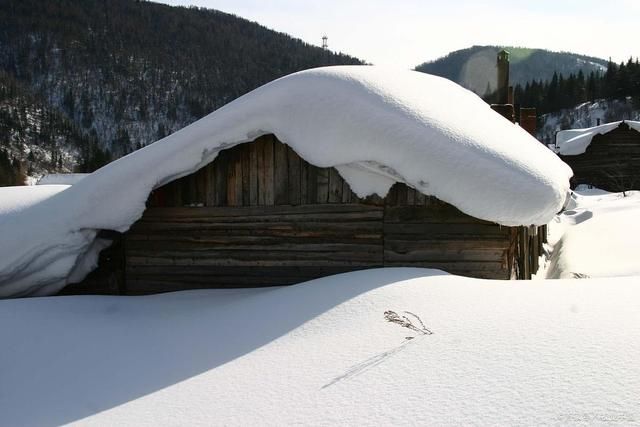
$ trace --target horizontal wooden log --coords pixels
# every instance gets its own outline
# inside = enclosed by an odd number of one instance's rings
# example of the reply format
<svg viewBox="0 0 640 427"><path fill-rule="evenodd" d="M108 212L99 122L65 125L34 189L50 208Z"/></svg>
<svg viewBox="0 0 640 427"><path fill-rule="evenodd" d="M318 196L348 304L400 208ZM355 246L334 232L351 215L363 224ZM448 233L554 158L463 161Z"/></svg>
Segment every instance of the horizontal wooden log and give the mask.
<svg viewBox="0 0 640 427"><path fill-rule="evenodd" d="M477 240L457 239L441 239L427 240L422 238L418 238L414 240L396 239L389 237L385 238L385 249L398 252L426 249L430 249L434 251L450 251L473 250L505 250L512 246L511 238L508 235L501 239L483 239Z"/></svg>
<svg viewBox="0 0 640 427"><path fill-rule="evenodd" d="M343 234L349 236L360 234L370 234L379 235L382 231L379 223L374 222L342 223L325 224L321 223L288 223L273 223L268 226L258 223L244 223L231 226L224 224L193 224L189 223L181 224L162 223L154 225L148 224L139 224L130 232L139 234L162 233L167 235L172 233L179 234L199 233L203 234L238 235L252 234L257 236L261 235L274 236L287 236L338 235Z"/></svg>
<svg viewBox="0 0 640 427"><path fill-rule="evenodd" d="M385 237L392 238L395 236L412 235L420 235L426 238L435 238L431 236L461 235L494 236L507 236L510 232L510 228L491 224L462 224L440 223L417 223L409 225L402 223L384 223L384 229Z"/></svg>
<svg viewBox="0 0 640 427"><path fill-rule="evenodd" d="M339 223L343 222L364 221L382 221L382 212L366 211L364 212L347 212L315 213L268 215L239 216L235 217L229 216L207 216L155 217L146 217L139 222L139 224L169 223L178 224L193 224L224 223L232 225L243 223L259 223L282 222L309 222L313 223L324 222L335 222Z"/></svg>
<svg viewBox="0 0 640 427"><path fill-rule="evenodd" d="M368 252L381 250L381 245L379 241L373 241L368 244L364 243L360 243L356 240L344 243L315 243L306 239L301 239L297 242L285 241L286 242L271 241L267 244L264 242L258 242L247 244L240 244L232 241L228 243L220 243L212 240L208 241L204 240L187 242L183 241L166 241L162 240L146 241L128 241L127 248L127 253L131 254L136 253L157 253L170 250L175 251L194 252L209 251L213 248L218 248L226 252L239 251L248 253L259 253L263 251L268 251L280 254L287 252L293 253L298 252L315 252L319 253L326 252Z"/></svg>
<svg viewBox="0 0 640 427"><path fill-rule="evenodd" d="M247 246L256 245L266 246L284 244L381 244L382 233L362 234L329 233L325 231L319 232L314 235L292 236L258 235L253 233L235 234L198 233L190 234L179 233L173 234L168 233L162 234L132 234L127 236L128 247L134 247L140 242L162 245L170 245L174 242L198 245L224 246L235 245Z"/></svg>
<svg viewBox="0 0 640 427"><path fill-rule="evenodd" d="M371 211L382 212L383 208L378 206L356 203L343 204L319 204L271 206L225 207L162 207L150 208L145 211L144 218L163 217L168 217L175 218L183 216L192 217L214 217L218 216L227 217L257 216L272 215L303 214L340 213Z"/></svg>
<svg viewBox="0 0 640 427"><path fill-rule="evenodd" d="M395 262L389 261L385 261L385 267L394 267L398 266L432 268L440 269L454 274L459 271L492 271L496 272L504 270L504 265L500 262L470 261L452 261L448 262L444 261L399 261Z"/></svg>
<svg viewBox="0 0 640 427"><path fill-rule="evenodd" d="M164 257L160 256L154 257L149 256L145 257L130 256L128 259L128 266L162 266L187 265L212 266L263 267L281 267L285 266L294 267L325 267L329 266L338 267L354 266L361 267L382 266L382 258L380 257L378 262L374 259L354 260L344 256L340 259L290 259L260 260L252 259L246 260L242 259L212 258L205 257L192 260L190 265L187 258L176 259L169 257Z"/></svg>
<svg viewBox="0 0 640 427"><path fill-rule="evenodd" d="M443 205L439 206L388 206L385 210L384 219L386 223L459 223L480 224L495 225L493 223L472 217L463 213L456 208L450 205Z"/></svg>
<svg viewBox="0 0 640 427"><path fill-rule="evenodd" d="M398 252L390 250L384 250L384 256L385 262L398 262L445 261L450 261L454 260L457 262L478 261L485 262L502 262L506 260L506 250L471 249L459 250L454 249L446 250L435 250L427 248L428 249L414 250L409 251L405 250Z"/></svg>
<svg viewBox="0 0 640 427"><path fill-rule="evenodd" d="M143 265L130 265L126 270L128 275L147 275L174 276L178 277L183 275L210 276L242 276L259 278L267 276L272 277L280 275L291 277L302 277L308 275L324 274L325 275L343 273L341 272L353 271L351 267L347 266L291 266L269 267L254 268L248 269L244 267L234 266L215 266L211 265L197 266L165 266Z"/></svg>
<svg viewBox="0 0 640 427"><path fill-rule="evenodd" d="M234 261L251 262L276 261L285 263L292 261L312 260L343 262L347 265L351 262L374 262L382 259L382 246L377 246L366 251L362 250L351 251L347 249L324 252L305 252L297 250L278 250L256 251L213 249L191 250L167 249L155 250L151 251L147 250L127 249L127 257L133 264L137 258L157 259L173 259L172 263L181 262L188 262L183 260L190 259L192 264L216 262L230 263Z"/></svg>

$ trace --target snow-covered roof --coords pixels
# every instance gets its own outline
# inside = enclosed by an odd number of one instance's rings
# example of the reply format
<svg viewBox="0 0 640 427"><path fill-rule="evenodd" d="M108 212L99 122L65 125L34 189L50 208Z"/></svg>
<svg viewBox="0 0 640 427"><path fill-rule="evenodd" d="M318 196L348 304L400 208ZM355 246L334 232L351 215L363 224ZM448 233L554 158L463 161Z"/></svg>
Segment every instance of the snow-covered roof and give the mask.
<svg viewBox="0 0 640 427"><path fill-rule="evenodd" d="M73 185L88 176L90 174L84 173L57 173L55 174L49 174L45 175L37 181L36 185Z"/></svg>
<svg viewBox="0 0 640 427"><path fill-rule="evenodd" d="M560 131L556 134L556 152L561 155L578 155L583 154L591 143L593 138L597 135L603 135L617 128L623 123L627 124L630 128L640 132L640 122L634 121L616 121L589 128L564 130Z"/></svg>
<svg viewBox="0 0 640 427"><path fill-rule="evenodd" d="M570 168L525 131L504 119L473 93L446 79L417 72L368 66L340 66L309 70L289 75L256 89L191 125L159 141L107 165L64 191L14 215L0 216L0 230L3 240L0 250L0 296L42 295L56 292L71 281L80 279L94 267L100 243L94 240L99 229L125 231L142 215L148 195L154 188L193 172L214 160L219 151L250 141L263 134L272 133L310 163L322 167L335 167L359 196L375 193L384 196L395 181L404 182L425 194L433 195L472 216L506 225L546 224L562 206L569 188Z"/></svg>

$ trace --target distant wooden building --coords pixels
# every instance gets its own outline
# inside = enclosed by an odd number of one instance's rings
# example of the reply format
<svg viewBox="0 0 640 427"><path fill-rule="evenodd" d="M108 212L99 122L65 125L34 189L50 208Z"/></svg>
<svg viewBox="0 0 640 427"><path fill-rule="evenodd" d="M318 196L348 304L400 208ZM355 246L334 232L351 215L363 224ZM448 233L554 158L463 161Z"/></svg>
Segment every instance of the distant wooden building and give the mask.
<svg viewBox="0 0 640 427"><path fill-rule="evenodd" d="M630 127L628 123L623 122L614 129L602 134L596 134L588 145L584 153L573 155L563 155L562 149L559 153L561 159L573 169L574 175L571 182L573 188L581 184L588 184L609 191L616 192L633 189L640 189L640 132Z"/></svg>
<svg viewBox="0 0 640 427"><path fill-rule="evenodd" d="M529 278L536 269L542 243L544 228L506 227L466 215L453 206L401 184L395 184L385 198L376 197L358 198L334 168L321 168L311 165L272 135L265 135L254 141L222 151L214 161L196 172L158 188L149 196L146 213L101 256L101 266L82 283L68 286L63 293L90 293L141 294L197 288L249 287L292 284L332 274L376 267L412 266L437 268L452 273L471 277L501 279Z"/></svg>

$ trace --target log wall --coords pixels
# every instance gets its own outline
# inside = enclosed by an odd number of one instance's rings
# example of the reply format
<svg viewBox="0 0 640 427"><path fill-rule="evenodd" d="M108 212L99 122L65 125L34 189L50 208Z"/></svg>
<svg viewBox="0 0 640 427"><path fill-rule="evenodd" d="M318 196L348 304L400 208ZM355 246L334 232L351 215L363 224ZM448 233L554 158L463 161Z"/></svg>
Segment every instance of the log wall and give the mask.
<svg viewBox="0 0 640 427"><path fill-rule="evenodd" d="M574 176L571 182L573 187L582 184L589 184L608 191L617 192L640 188L640 133L630 128L624 122L616 129L604 135L596 135L584 154L573 156L560 156L562 160L574 170Z"/></svg>
<svg viewBox="0 0 640 427"><path fill-rule="evenodd" d="M320 168L310 164L272 136L264 136L253 142L224 151L210 164L198 171L159 188L150 195L146 212L119 240L123 262L123 273L118 275L120 293L133 295L185 289L243 287L285 285L347 271L386 266L407 266L436 268L466 276L497 279L529 278L542 243L525 228L504 227L469 216L450 205L402 184L395 184L384 199L379 197L358 198L334 168Z"/></svg>
<svg viewBox="0 0 640 427"><path fill-rule="evenodd" d="M292 284L308 279L342 272L383 265L382 232L383 207L354 204L254 207L150 208L126 236L126 284L128 292L137 294L161 290L183 289L186 282L190 288L207 287L243 287Z"/></svg>

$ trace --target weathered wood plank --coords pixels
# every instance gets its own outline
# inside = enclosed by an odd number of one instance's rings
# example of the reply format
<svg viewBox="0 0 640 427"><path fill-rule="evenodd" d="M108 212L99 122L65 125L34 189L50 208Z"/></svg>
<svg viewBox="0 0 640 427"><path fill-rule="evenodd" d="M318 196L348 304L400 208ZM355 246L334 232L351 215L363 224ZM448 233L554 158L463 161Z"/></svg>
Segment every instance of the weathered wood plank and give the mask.
<svg viewBox="0 0 640 427"><path fill-rule="evenodd" d="M316 168L317 194L317 203L327 203L329 200L329 169L325 168Z"/></svg>
<svg viewBox="0 0 640 427"><path fill-rule="evenodd" d="M255 143L251 143L248 150L249 152L249 201L248 205L252 206L256 206L259 202L258 193L259 192L258 177L259 172L258 165L258 159L257 146Z"/></svg>
<svg viewBox="0 0 640 427"><path fill-rule="evenodd" d="M307 204L313 204L318 203L319 199L318 192L318 180L317 176L318 172L318 168L315 166L307 163Z"/></svg>
<svg viewBox="0 0 640 427"><path fill-rule="evenodd" d="M340 215L345 214L364 214L373 212L378 214L381 219L383 208L382 206L354 203L352 204L343 204L338 206L325 204L314 204L294 206L244 207L210 207L196 208L184 207L150 208L146 210L142 221L153 221L157 219L164 220L168 218L179 218L183 217L190 218L228 217L228 218L253 216L260 217L267 217L270 215L289 215L296 214L305 215L311 217L316 214L328 214L332 213Z"/></svg>
<svg viewBox="0 0 640 427"><path fill-rule="evenodd" d="M234 189L233 189L235 194L234 196L237 206L243 206L243 176L242 151L236 151L234 161L235 173L236 177Z"/></svg>
<svg viewBox="0 0 640 427"><path fill-rule="evenodd" d="M227 204L227 168L229 156L228 151L223 151L219 153L214 170L215 199L214 206L223 206Z"/></svg>
<svg viewBox="0 0 640 427"><path fill-rule="evenodd" d="M250 197L250 174L251 176L250 167L250 144L244 144L238 147L241 153L242 176L241 187L241 194L242 206L251 206Z"/></svg>
<svg viewBox="0 0 640 427"><path fill-rule="evenodd" d="M329 168L329 186L328 203L341 203L342 199L342 190L343 180L335 168Z"/></svg>
<svg viewBox="0 0 640 427"><path fill-rule="evenodd" d="M276 205L289 205L289 186L288 179L289 175L288 168L288 156L287 152L288 148L286 145L276 142L274 150L275 159L274 174L274 196Z"/></svg>
<svg viewBox="0 0 640 427"><path fill-rule="evenodd" d="M342 199L341 202L344 203L351 203L352 201L352 197L356 199L356 197L352 192L351 188L347 182L347 181L343 179L342 195Z"/></svg>
<svg viewBox="0 0 640 427"><path fill-rule="evenodd" d="M506 250L490 249L464 249L458 250L454 249L446 250L441 250L424 249L417 250L397 252L389 250L384 250L384 256L385 262L391 263L398 262L431 262L450 261L455 260L455 262L506 262Z"/></svg>
<svg viewBox="0 0 640 427"><path fill-rule="evenodd" d="M301 167L300 165L301 159L293 149L287 146L288 168L288 186L289 204L296 205L301 204Z"/></svg>
<svg viewBox="0 0 640 427"><path fill-rule="evenodd" d="M270 206L274 205L275 201L274 190L275 192L274 183L274 164L275 160L274 155L274 140L273 136L265 136L263 149L264 163L264 191L264 201L264 205Z"/></svg>
<svg viewBox="0 0 640 427"><path fill-rule="evenodd" d="M265 223L243 223L233 227L233 231L229 229L229 224L212 224L208 223L197 226L190 224L155 224L137 228L134 233L162 233L166 235L192 233L199 233L203 236L222 236L243 235L297 237L334 236L369 238L382 235L382 231L379 226L374 223L364 222L331 224L331 227L325 227L319 222L311 222L303 224L294 224L290 222L284 223L269 223L269 227L265 227Z"/></svg>
<svg viewBox="0 0 640 427"><path fill-rule="evenodd" d="M500 227L496 224L475 218L463 213L451 205L445 204L431 204L428 206L387 206L385 210L385 223L401 223L405 224L418 223L455 223L482 224Z"/></svg>
<svg viewBox="0 0 640 427"><path fill-rule="evenodd" d="M215 193L216 189L215 184L215 174L213 165L215 165L215 161L204 167L206 181L205 186L205 206L215 206L215 200L216 198Z"/></svg>
<svg viewBox="0 0 640 427"><path fill-rule="evenodd" d="M242 171L239 152L236 150L229 150L229 161L227 165L227 204L230 206L241 206L242 201L241 192L237 191L238 187L242 189L242 177L241 175Z"/></svg>
<svg viewBox="0 0 640 427"><path fill-rule="evenodd" d="M300 204L304 205L310 203L308 196L308 177L309 163L300 158ZM315 202L315 197L312 201Z"/></svg>
<svg viewBox="0 0 640 427"><path fill-rule="evenodd" d="M509 235L503 238L483 239L480 241L476 240L454 239L437 239L429 240L425 239L405 240L390 238L385 239L385 250L400 252L406 252L418 250L449 251L480 250L494 250L503 251L508 249L512 246Z"/></svg>
<svg viewBox="0 0 640 427"><path fill-rule="evenodd" d="M196 253L210 251L214 248L220 248L221 252L237 253L241 255L254 256L250 253L266 252L268 251L279 254L301 252L313 252L324 257L331 254L320 254L324 252L342 252L354 251L364 253L379 253L382 249L379 241L373 240L366 242L361 242L357 239L341 242L317 242L299 239L282 239L278 242L275 238L265 242L256 241L252 242L237 242L229 238L227 243L221 243L216 239L202 239L200 240L129 240L127 244L128 253L146 254L150 255L164 251L180 251ZM417 256L421 254L442 254L447 252L441 251L415 251L408 253ZM502 252L496 250L492 251L481 251L483 257L487 257L491 254ZM401 254L393 253L399 256L408 254Z"/></svg>
<svg viewBox="0 0 640 427"><path fill-rule="evenodd" d="M271 268L259 268L247 269L243 267L229 266L167 266L138 265L134 266L128 266L126 271L128 275L151 276L180 276L184 275L216 277L214 276L230 277L241 276L259 280L264 277L272 278L279 274L289 277L303 277L309 275L336 274L351 271L348 266L336 266L332 267L328 266L304 267L295 266Z"/></svg>
<svg viewBox="0 0 640 427"><path fill-rule="evenodd" d="M385 223L384 228L385 234L389 239L395 236L420 235L424 238L435 238L432 236L436 236L455 235L476 235L485 238L488 236L507 236L510 230L506 227L500 227L489 224L442 223L414 223L410 224L402 223Z"/></svg>
<svg viewBox="0 0 640 427"><path fill-rule="evenodd" d="M348 266L361 268L362 267L371 267L379 264L374 264L370 258L365 258L360 260L356 260L344 256L349 254L342 254L342 259L322 259L318 258L304 259L300 256L295 259L275 259L265 260L249 259L221 258L203 257L193 261L193 265L206 266L223 266L254 267L258 266L265 267L281 267L286 266L309 267L326 267L324 266L344 267ZM128 255L128 265L146 265L148 266L159 265L171 266L176 264L174 259L160 256L156 257L140 257Z"/></svg>
<svg viewBox="0 0 640 427"><path fill-rule="evenodd" d="M417 261L413 262L409 261L402 261L394 262L385 260L385 267L403 266L412 267L419 267L440 269L447 272L455 274L458 271L483 271L504 272L503 263L499 262L472 261L458 262L434 261Z"/></svg>

